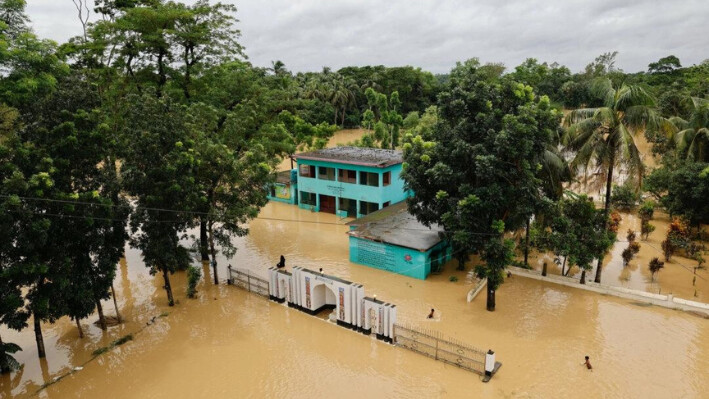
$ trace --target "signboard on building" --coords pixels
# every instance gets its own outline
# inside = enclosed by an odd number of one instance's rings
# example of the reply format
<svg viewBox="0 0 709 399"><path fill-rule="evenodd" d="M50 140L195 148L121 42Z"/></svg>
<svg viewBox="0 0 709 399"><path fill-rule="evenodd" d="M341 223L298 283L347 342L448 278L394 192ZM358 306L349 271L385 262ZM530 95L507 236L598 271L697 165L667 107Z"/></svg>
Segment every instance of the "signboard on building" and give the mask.
<svg viewBox="0 0 709 399"><path fill-rule="evenodd" d="M275 196L276 198L285 199L290 199L291 195L290 194L290 186L282 183L276 183L275 186Z"/></svg>

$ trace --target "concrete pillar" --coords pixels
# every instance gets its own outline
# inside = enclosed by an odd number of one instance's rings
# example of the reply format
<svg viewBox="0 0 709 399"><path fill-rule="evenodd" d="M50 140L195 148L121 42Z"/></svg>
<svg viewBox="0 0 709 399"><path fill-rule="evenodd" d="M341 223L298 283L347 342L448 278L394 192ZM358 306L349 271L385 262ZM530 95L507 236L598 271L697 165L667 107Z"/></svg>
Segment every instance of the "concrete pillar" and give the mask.
<svg viewBox="0 0 709 399"><path fill-rule="evenodd" d="M486 355L485 360L485 375L489 377L491 376L495 366L495 355L494 351L490 350L489 350Z"/></svg>

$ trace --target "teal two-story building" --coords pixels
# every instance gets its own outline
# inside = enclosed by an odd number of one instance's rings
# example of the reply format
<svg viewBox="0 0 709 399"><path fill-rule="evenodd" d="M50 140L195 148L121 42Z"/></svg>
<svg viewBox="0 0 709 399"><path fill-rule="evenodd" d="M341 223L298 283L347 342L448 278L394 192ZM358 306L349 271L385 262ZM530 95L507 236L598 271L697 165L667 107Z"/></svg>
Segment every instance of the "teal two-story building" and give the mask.
<svg viewBox="0 0 709 399"><path fill-rule="evenodd" d="M334 147L294 155L297 162L297 202L299 207L315 211L333 213L339 216L357 218L405 200L408 196L404 188L404 182L400 177L403 159L401 151L380 149L352 147Z"/></svg>

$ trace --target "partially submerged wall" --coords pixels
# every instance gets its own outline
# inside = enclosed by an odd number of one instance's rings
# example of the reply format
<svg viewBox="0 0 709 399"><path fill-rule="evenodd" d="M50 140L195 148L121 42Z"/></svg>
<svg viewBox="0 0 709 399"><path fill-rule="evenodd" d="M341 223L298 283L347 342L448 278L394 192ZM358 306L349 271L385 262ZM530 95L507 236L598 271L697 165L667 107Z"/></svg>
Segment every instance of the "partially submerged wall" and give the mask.
<svg viewBox="0 0 709 399"><path fill-rule="evenodd" d="M671 294L667 295L648 293L648 292L613 286L604 285L593 282L586 282L586 284L580 284L577 278L552 275L543 276L538 271L509 266L508 269L512 274L534 279L599 293L638 301L668 308L696 312L709 316L709 304L705 303L676 298Z"/></svg>

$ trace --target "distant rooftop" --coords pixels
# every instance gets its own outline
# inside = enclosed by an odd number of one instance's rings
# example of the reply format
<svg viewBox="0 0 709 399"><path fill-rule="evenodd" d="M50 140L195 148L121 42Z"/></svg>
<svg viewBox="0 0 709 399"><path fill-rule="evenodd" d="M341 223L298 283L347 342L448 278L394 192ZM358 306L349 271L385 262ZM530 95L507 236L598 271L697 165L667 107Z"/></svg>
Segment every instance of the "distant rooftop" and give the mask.
<svg viewBox="0 0 709 399"><path fill-rule="evenodd" d="M392 205L350 222L346 224L357 227L347 233L351 236L386 243L417 250L423 252L438 244L441 240L439 233L444 231L440 225L433 225L429 229L408 212L406 201L402 202Z"/></svg>
<svg viewBox="0 0 709 399"><path fill-rule="evenodd" d="M286 170L288 171L283 171L277 172L276 177L276 182L279 183L283 183L287 184L291 183L291 170Z"/></svg>
<svg viewBox="0 0 709 399"><path fill-rule="evenodd" d="M344 146L342 147L333 147L310 152L295 154L294 157L298 160L302 159L307 160L330 161L340 163L376 167L382 168L403 163L402 152L398 150L393 150L369 148L351 147Z"/></svg>

